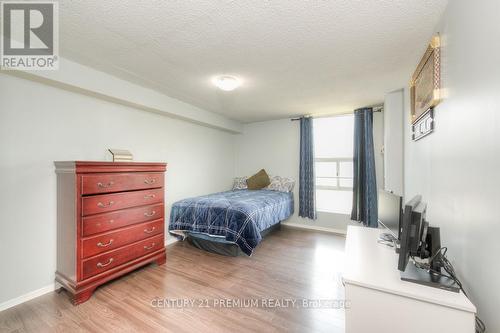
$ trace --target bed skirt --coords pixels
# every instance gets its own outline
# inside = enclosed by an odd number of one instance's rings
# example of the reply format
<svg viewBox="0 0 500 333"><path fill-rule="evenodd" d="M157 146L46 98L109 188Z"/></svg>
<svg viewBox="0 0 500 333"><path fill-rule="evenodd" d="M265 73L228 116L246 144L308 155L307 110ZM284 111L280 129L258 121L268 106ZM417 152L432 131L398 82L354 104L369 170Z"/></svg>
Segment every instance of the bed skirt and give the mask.
<svg viewBox="0 0 500 333"><path fill-rule="evenodd" d="M235 257L244 254L236 243L228 242L224 238L218 237L213 237L205 234L197 233L192 233L188 232L186 238L189 243L198 248L209 252L221 255L227 256L231 256ZM261 232L261 236L264 237L270 233L276 230L280 230L281 226L281 222L280 222L266 229Z"/></svg>

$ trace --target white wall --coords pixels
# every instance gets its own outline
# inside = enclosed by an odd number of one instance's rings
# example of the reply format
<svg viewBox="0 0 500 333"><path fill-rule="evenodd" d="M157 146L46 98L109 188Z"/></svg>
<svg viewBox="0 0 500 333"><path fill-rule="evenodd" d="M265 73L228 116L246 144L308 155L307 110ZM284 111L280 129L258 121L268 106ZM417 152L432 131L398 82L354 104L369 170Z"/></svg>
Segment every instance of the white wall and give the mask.
<svg viewBox="0 0 500 333"><path fill-rule="evenodd" d="M115 77L111 75L60 57L59 70L51 71L6 71L5 73L22 77L49 85L116 103L123 105L154 112L176 118L235 133L241 133L242 124L223 116L197 107L173 98L161 93Z"/></svg>
<svg viewBox="0 0 500 333"><path fill-rule="evenodd" d="M440 225L442 244L449 247L448 252L472 298L488 327L488 332L500 332L500 318L497 313L500 306L500 272L498 256L500 252L500 216L497 209L500 204L500 57L500 2L496 0L470 1L451 1L438 28L442 37L442 85L445 95L441 104L436 108L435 117L436 131L418 142L411 142L409 120L409 104L406 111L405 152L405 189L406 199L420 193L428 204L428 218L431 224Z"/></svg>
<svg viewBox="0 0 500 333"><path fill-rule="evenodd" d="M269 121L248 124L244 126L243 134L237 135L237 147L236 172L238 176L249 176L264 168L270 174L291 177L297 181L294 189L295 213L286 223L299 224L304 226L324 228L340 232L345 232L348 224L352 223L348 215L319 212L317 220L313 221L298 216L298 190L300 140L299 135L300 131L299 122L288 119ZM383 141L383 113L374 113L374 139L378 187L383 189L383 160L381 152Z"/></svg>
<svg viewBox="0 0 500 333"><path fill-rule="evenodd" d="M234 134L143 111L8 75L0 74L0 189L0 262L2 266L0 277L0 304L11 299L53 283L56 266L56 178L53 161L62 160L106 160L106 148L122 148L130 150L137 161L163 161L168 163L166 178L166 192L167 214L172 203L182 198L230 189L234 175Z"/></svg>

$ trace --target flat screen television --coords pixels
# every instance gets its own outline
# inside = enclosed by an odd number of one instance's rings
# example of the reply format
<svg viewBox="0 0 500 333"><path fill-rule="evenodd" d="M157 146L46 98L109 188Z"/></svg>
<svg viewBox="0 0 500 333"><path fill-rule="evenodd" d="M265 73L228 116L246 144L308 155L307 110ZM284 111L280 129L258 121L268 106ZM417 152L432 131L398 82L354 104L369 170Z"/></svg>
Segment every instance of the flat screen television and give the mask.
<svg viewBox="0 0 500 333"><path fill-rule="evenodd" d="M420 233L417 233L417 219L414 219L414 210L418 207L421 202L422 197L419 195L413 198L407 203L406 203L404 208L402 221L400 242L398 264L398 269L401 271L405 271L407 265L409 260L410 255L415 255L413 249L418 248L418 244L416 243L420 241Z"/></svg>
<svg viewBox="0 0 500 333"><path fill-rule="evenodd" d="M459 292L459 287L454 280L441 273L442 263L440 259L440 231L438 227L433 227L425 220L427 205L422 202L421 196L416 196L405 205L403 214L398 262L398 268L401 272L401 279L405 281L416 283L447 290L455 292ZM409 264L410 257L422 259L433 259L427 263L417 263L413 261Z"/></svg>

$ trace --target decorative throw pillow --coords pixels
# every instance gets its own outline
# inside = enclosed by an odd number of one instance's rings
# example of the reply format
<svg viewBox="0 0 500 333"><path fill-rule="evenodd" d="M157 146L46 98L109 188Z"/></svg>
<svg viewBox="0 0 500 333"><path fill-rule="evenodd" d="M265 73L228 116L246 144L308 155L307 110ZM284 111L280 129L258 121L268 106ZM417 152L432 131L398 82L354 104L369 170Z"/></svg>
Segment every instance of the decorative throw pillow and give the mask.
<svg viewBox="0 0 500 333"><path fill-rule="evenodd" d="M246 177L236 177L234 180L233 186L233 190L247 189L247 184L246 182L248 177L244 176Z"/></svg>
<svg viewBox="0 0 500 333"><path fill-rule="evenodd" d="M270 183L267 187L266 189L270 190L279 191L281 186L281 177L279 176L270 176Z"/></svg>
<svg viewBox="0 0 500 333"><path fill-rule="evenodd" d="M259 172L252 176L248 178L246 182L247 182L248 189L252 190L256 190L264 188L270 184L270 180L268 175L264 169L261 169Z"/></svg>
<svg viewBox="0 0 500 333"><path fill-rule="evenodd" d="M271 183L267 188L267 189L277 191L286 192L292 192L295 184L295 180L291 178L282 177L278 176L275 176L271 178Z"/></svg>
<svg viewBox="0 0 500 333"><path fill-rule="evenodd" d="M292 192L295 184L295 180L291 178L282 177L281 180L281 185L280 190L284 192Z"/></svg>

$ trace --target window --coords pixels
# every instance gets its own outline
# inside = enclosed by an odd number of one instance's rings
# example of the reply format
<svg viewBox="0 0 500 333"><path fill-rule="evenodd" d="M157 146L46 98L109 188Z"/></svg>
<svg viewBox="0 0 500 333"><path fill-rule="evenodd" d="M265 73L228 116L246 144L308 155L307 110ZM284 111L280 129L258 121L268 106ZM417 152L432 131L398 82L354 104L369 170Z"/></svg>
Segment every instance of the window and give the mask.
<svg viewBox="0 0 500 333"><path fill-rule="evenodd" d="M314 139L315 161L316 190L317 210L320 211L344 214L350 214L352 205L353 169L353 141L354 119L354 115L344 115L332 117L314 119Z"/></svg>

